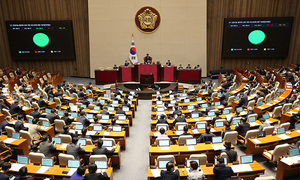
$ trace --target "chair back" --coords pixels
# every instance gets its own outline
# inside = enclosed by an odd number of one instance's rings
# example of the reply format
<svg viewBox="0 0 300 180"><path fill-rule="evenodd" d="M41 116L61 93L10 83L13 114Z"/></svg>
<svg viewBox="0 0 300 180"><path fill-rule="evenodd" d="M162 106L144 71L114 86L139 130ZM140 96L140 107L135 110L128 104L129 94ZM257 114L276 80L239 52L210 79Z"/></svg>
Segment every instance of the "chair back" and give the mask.
<svg viewBox="0 0 300 180"><path fill-rule="evenodd" d="M64 129L62 128L66 125L64 120L56 119L55 121L54 119L55 127L55 131L61 133Z"/></svg>
<svg viewBox="0 0 300 180"><path fill-rule="evenodd" d="M86 139L86 145L93 145L93 143L91 139Z"/></svg>
<svg viewBox="0 0 300 180"><path fill-rule="evenodd" d="M45 158L45 155L42 153L34 152L30 152L29 155L29 159L30 163L37 163L41 164L42 157L43 158Z"/></svg>
<svg viewBox="0 0 300 180"><path fill-rule="evenodd" d="M60 153L58 156L60 166L61 165L67 165L68 164L68 160L75 160L75 157L72 155Z"/></svg>
<svg viewBox="0 0 300 180"><path fill-rule="evenodd" d="M287 131L288 131L290 126L290 122L285 122L287 123L280 124L279 128L280 128L284 127L286 132Z"/></svg>
<svg viewBox="0 0 300 180"><path fill-rule="evenodd" d="M200 164L198 165L206 165L207 161L207 155L205 154L191 154L189 158L190 159L198 159Z"/></svg>
<svg viewBox="0 0 300 180"><path fill-rule="evenodd" d="M194 137L191 135L181 135L183 136L179 136L178 140L178 144L186 144L186 139L191 139Z"/></svg>
<svg viewBox="0 0 300 180"><path fill-rule="evenodd" d="M77 94L76 93L72 93L74 98L75 98L76 103L78 100L79 99Z"/></svg>
<svg viewBox="0 0 300 180"><path fill-rule="evenodd" d="M102 141L112 141L112 146L115 146L116 144L115 139L113 138L101 138Z"/></svg>
<svg viewBox="0 0 300 180"><path fill-rule="evenodd" d="M211 96L212 101L215 97L217 97L218 93L219 92L213 92Z"/></svg>
<svg viewBox="0 0 300 180"><path fill-rule="evenodd" d="M250 138L255 137L256 139L257 135L257 132L259 132L259 130L248 130L245 136L245 144L247 145L248 138Z"/></svg>
<svg viewBox="0 0 300 180"><path fill-rule="evenodd" d="M292 108L292 104L291 103L287 103L283 105L282 108L282 114L285 114L287 111L287 109L291 109Z"/></svg>
<svg viewBox="0 0 300 180"><path fill-rule="evenodd" d="M10 116L11 118L11 115L9 111L9 110L6 109L2 109L3 114L7 117Z"/></svg>
<svg viewBox="0 0 300 180"><path fill-rule="evenodd" d="M271 160L276 161L277 161L280 159L278 158L284 155L287 155L287 153L289 149L289 144L279 144L281 145L277 145L274 150L273 153L273 159Z"/></svg>
<svg viewBox="0 0 300 180"><path fill-rule="evenodd" d="M230 96L228 99L228 104L226 105L230 106L231 106L231 105L235 98L234 96Z"/></svg>
<svg viewBox="0 0 300 180"><path fill-rule="evenodd" d="M55 97L54 96L54 100L56 104L56 106L62 107L61 106L61 100L59 98Z"/></svg>
<svg viewBox="0 0 300 180"><path fill-rule="evenodd" d="M224 141L226 141L226 140L231 142L232 145L236 145L237 144L237 140L238 132L236 131L229 131L231 132L226 132L224 136Z"/></svg>
<svg viewBox="0 0 300 180"><path fill-rule="evenodd" d="M5 131L6 129L7 135L8 137L12 137L12 133L16 131L15 130L14 128L9 126L5 126Z"/></svg>
<svg viewBox="0 0 300 180"><path fill-rule="evenodd" d="M160 124L156 124L156 128L158 132L159 131L158 126L164 125L162 126L167 126L167 131L169 129L169 125L168 124L158 123Z"/></svg>
<svg viewBox="0 0 300 180"><path fill-rule="evenodd" d="M292 106L293 109L297 108L299 105L299 100L295 100Z"/></svg>
<svg viewBox="0 0 300 180"><path fill-rule="evenodd" d="M228 156L225 152L222 152L220 155L221 158L227 158L227 162L230 163L231 162L229 157Z"/></svg>
<svg viewBox="0 0 300 180"><path fill-rule="evenodd" d="M233 108L231 107L227 107L223 109L225 110L229 110L230 114L231 113L233 112Z"/></svg>
<svg viewBox="0 0 300 180"><path fill-rule="evenodd" d="M175 163L175 159L174 155L161 155L157 157L157 161L162 161L160 160L169 161L173 161L171 162Z"/></svg>
<svg viewBox="0 0 300 180"><path fill-rule="evenodd" d="M271 176L265 176L261 177L257 177L253 180L276 180L275 177ZM275 77L275 76L274 75L274 77Z"/></svg>
<svg viewBox="0 0 300 180"><path fill-rule="evenodd" d="M81 88L85 87L84 86L84 84L79 84L77 85L78 89Z"/></svg>
<svg viewBox="0 0 300 180"><path fill-rule="evenodd" d="M91 155L89 158L89 162L92 163L94 163L96 161L106 161L107 163L108 160L106 155Z"/></svg>
<svg viewBox="0 0 300 180"><path fill-rule="evenodd" d="M248 102L247 108L248 110L250 106L253 110L254 109L255 101L256 100L252 100Z"/></svg>
<svg viewBox="0 0 300 180"><path fill-rule="evenodd" d="M179 126L183 125L188 126L188 123L186 122L177 122L175 125L175 129L178 130L178 126Z"/></svg>
<svg viewBox="0 0 300 180"><path fill-rule="evenodd" d="M266 136L267 135L271 135L275 129L275 127L273 126L267 126L269 127L264 127L262 131L265 131Z"/></svg>
<svg viewBox="0 0 300 180"><path fill-rule="evenodd" d="M29 132L28 131L20 130L20 135L22 138L27 140L28 145L31 145L29 146L33 145L32 140L32 138Z"/></svg>
<svg viewBox="0 0 300 180"><path fill-rule="evenodd" d="M254 117L255 117L256 121L257 120L258 114L251 114L247 116L247 120L249 123L249 118Z"/></svg>
<svg viewBox="0 0 300 180"><path fill-rule="evenodd" d="M282 106L279 106L275 107L272 113L274 115L271 117L275 118L277 118L281 117L281 114Z"/></svg>
<svg viewBox="0 0 300 180"><path fill-rule="evenodd" d="M38 104L39 103L33 102L32 103L33 108L38 108L39 109L40 108Z"/></svg>
<svg viewBox="0 0 300 180"><path fill-rule="evenodd" d="M57 136L61 138L61 143L71 143L72 142L72 138L71 135L64 134L60 134Z"/></svg>
<svg viewBox="0 0 300 180"><path fill-rule="evenodd" d="M258 99L256 103L256 106L259 106L259 102L263 101L264 99L265 98L262 97L258 98Z"/></svg>

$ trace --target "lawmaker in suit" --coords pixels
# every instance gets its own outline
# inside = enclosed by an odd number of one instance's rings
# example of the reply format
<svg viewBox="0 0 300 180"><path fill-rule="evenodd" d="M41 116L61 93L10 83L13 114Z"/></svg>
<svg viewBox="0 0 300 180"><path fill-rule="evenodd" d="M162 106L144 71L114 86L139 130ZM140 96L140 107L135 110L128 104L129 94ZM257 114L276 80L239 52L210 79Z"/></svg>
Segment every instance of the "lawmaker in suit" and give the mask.
<svg viewBox="0 0 300 180"><path fill-rule="evenodd" d="M40 108L47 107L48 105L49 104L44 101L44 98L41 94L39 101L38 99L38 104Z"/></svg>
<svg viewBox="0 0 300 180"><path fill-rule="evenodd" d="M4 118L6 119L1 123L0 127L0 131L1 129L3 133L5 131L5 127L8 126L9 126L9 121L12 119L8 116Z"/></svg>
<svg viewBox="0 0 300 180"><path fill-rule="evenodd" d="M15 101L14 104L13 103L10 107L10 110L9 111L11 115L17 114L18 113L22 111L22 109L19 105L19 102L17 101Z"/></svg>
<svg viewBox="0 0 300 180"><path fill-rule="evenodd" d="M152 57L148 56L150 55L148 53L144 58L144 64L151 64L152 62Z"/></svg>
<svg viewBox="0 0 300 180"><path fill-rule="evenodd" d="M39 108L34 108L34 111L31 112L30 115L31 116L34 118L40 118L41 116L41 114L39 112Z"/></svg>
<svg viewBox="0 0 300 180"><path fill-rule="evenodd" d="M161 172L161 180L178 180L180 176L179 173L178 169L175 170L175 166L173 162L168 162L166 165L166 167L167 171L163 170Z"/></svg>
<svg viewBox="0 0 300 180"><path fill-rule="evenodd" d="M99 173L96 173L97 169L97 165L95 164L90 164L89 163L88 168L89 173L88 173L84 176L84 180L109 180L108 176L107 175L105 171L103 174Z"/></svg>
<svg viewBox="0 0 300 180"><path fill-rule="evenodd" d="M24 166L19 169L19 173L20 177L16 177L15 180L34 180L34 178L31 178L27 177L27 171L28 173L27 167Z"/></svg>
<svg viewBox="0 0 300 180"><path fill-rule="evenodd" d="M37 137L41 136L40 131L43 131L43 128L39 126L39 122L38 119L34 119L31 125L29 126L28 131L31 136L32 140L33 139Z"/></svg>
<svg viewBox="0 0 300 180"><path fill-rule="evenodd" d="M18 132L21 130L27 130L27 129L24 125L24 117L25 116L22 115L18 116L18 119L15 124L15 131Z"/></svg>
<svg viewBox="0 0 300 180"><path fill-rule="evenodd" d="M247 119L243 117L242 120L242 124L237 124L239 125L235 127L235 130L239 132L241 136L245 137L246 134L249 129L250 131L250 125L251 124L247 123Z"/></svg>
<svg viewBox="0 0 300 180"><path fill-rule="evenodd" d="M199 109L199 105L197 104L193 107L195 108L194 111L191 112L191 114L197 114L200 116L198 117L203 117L203 115L201 111Z"/></svg>
<svg viewBox="0 0 300 180"><path fill-rule="evenodd" d="M97 142L97 147L92 150L94 155L98 155L103 154L107 155L109 154L113 154L115 150L115 148L114 148L110 150L108 150L108 149L104 147L104 148L102 147L103 143L103 142L100 138Z"/></svg>
<svg viewBox="0 0 300 180"><path fill-rule="evenodd" d="M224 152L227 154L227 155L230 161L228 162L233 162L237 160L237 152L235 150L231 149L231 142L227 140L226 140L224 144L224 145L226 149L221 151Z"/></svg>
<svg viewBox="0 0 300 180"><path fill-rule="evenodd" d="M109 108L105 106L104 108L103 106L103 111L100 112L100 114L105 115L109 115L108 109Z"/></svg>
<svg viewBox="0 0 300 180"><path fill-rule="evenodd" d="M163 113L160 117L160 119L158 119L157 124L168 124L167 119L166 121L166 117Z"/></svg>
<svg viewBox="0 0 300 180"><path fill-rule="evenodd" d="M67 145L67 154L73 155L75 159L79 159L79 154L83 153L86 151L81 147L81 143L80 145L77 145L78 139L78 137L74 137L73 139L72 137L72 144Z"/></svg>
<svg viewBox="0 0 300 180"><path fill-rule="evenodd" d="M173 126L175 126L177 122L186 122L186 119L183 117L181 112L177 114L178 116L173 122Z"/></svg>
<svg viewBox="0 0 300 180"><path fill-rule="evenodd" d="M48 135L43 135L42 140L42 142L40 144L40 152L44 154L46 158L52 158L52 156L51 151L56 149L56 146L51 142L50 141Z"/></svg>
<svg viewBox="0 0 300 180"><path fill-rule="evenodd" d="M55 119L59 119L61 118L57 115L57 111L55 109L51 109L51 113L46 115L46 118L49 120L50 124L53 124Z"/></svg>
<svg viewBox="0 0 300 180"><path fill-rule="evenodd" d="M241 98L239 102L239 106L247 106L248 104L248 99L247 94L243 94L242 93Z"/></svg>
<svg viewBox="0 0 300 180"><path fill-rule="evenodd" d="M77 123L78 122L82 123L84 127L88 126L90 123L90 121L86 118L85 114L86 113L82 111L81 113L80 111L80 115L77 119Z"/></svg>
<svg viewBox="0 0 300 180"><path fill-rule="evenodd" d="M213 169L213 171L217 178L217 180L223 180L230 179L233 175L233 171L231 167L227 167L224 163L224 158L221 158L221 157L217 159L218 161L217 160L217 164Z"/></svg>
<svg viewBox="0 0 300 180"><path fill-rule="evenodd" d="M122 110L122 106L121 105L118 107L118 111L117 109L116 114L121 114L126 115L125 111Z"/></svg>
<svg viewBox="0 0 300 180"><path fill-rule="evenodd" d="M212 142L212 137L215 137L216 135L212 133L210 133L210 128L208 125L205 130L205 133L201 134L201 135L198 140L198 143L206 143L204 142L208 141Z"/></svg>

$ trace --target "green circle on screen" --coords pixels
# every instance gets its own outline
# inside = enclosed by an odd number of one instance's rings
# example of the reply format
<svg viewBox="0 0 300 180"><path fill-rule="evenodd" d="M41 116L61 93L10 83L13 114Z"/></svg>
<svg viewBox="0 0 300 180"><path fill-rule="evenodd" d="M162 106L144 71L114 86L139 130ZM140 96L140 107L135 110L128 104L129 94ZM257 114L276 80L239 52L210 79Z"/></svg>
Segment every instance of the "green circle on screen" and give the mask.
<svg viewBox="0 0 300 180"><path fill-rule="evenodd" d="M259 30L255 30L251 32L248 36L248 38L250 42L251 43L255 45L257 45L261 43L265 40L265 33L263 31Z"/></svg>
<svg viewBox="0 0 300 180"><path fill-rule="evenodd" d="M40 47L44 47L48 45L49 43L49 38L46 34L42 33L38 33L33 36L33 41L36 45Z"/></svg>

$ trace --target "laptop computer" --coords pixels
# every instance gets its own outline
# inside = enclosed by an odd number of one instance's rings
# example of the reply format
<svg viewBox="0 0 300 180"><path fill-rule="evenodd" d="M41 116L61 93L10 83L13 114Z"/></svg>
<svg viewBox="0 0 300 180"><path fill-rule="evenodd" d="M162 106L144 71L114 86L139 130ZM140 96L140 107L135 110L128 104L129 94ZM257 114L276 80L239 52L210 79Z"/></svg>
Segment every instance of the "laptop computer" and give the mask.
<svg viewBox="0 0 300 180"><path fill-rule="evenodd" d="M50 127L50 122L48 121L42 121L42 126L49 127Z"/></svg>
<svg viewBox="0 0 300 180"><path fill-rule="evenodd" d="M230 110L229 109L225 109L224 111L223 109L223 115L225 115L230 114Z"/></svg>
<svg viewBox="0 0 300 180"><path fill-rule="evenodd" d="M191 118L196 119L200 118L199 117L199 113L191 113Z"/></svg>
<svg viewBox="0 0 300 180"><path fill-rule="evenodd" d="M197 145L197 141L196 138L192 138L190 139L186 139L186 145L189 146Z"/></svg>
<svg viewBox="0 0 300 180"><path fill-rule="evenodd" d="M215 111L209 111L208 114L209 117L211 117L215 116Z"/></svg>
<svg viewBox="0 0 300 180"><path fill-rule="evenodd" d="M280 128L279 129L278 127L277 132L278 135L283 134L286 132L284 127Z"/></svg>
<svg viewBox="0 0 300 180"><path fill-rule="evenodd" d="M77 145L81 145L80 144L83 146L86 146L86 139L79 139L77 143Z"/></svg>
<svg viewBox="0 0 300 180"><path fill-rule="evenodd" d="M177 128L178 131L183 131L183 130L186 125L178 125Z"/></svg>
<svg viewBox="0 0 300 180"><path fill-rule="evenodd" d="M199 159L187 159L186 162L186 167L189 168L190 168L190 162L192 161L196 161L199 167L199 163L200 165Z"/></svg>
<svg viewBox="0 0 300 180"><path fill-rule="evenodd" d="M219 121L221 122L215 122L215 126L216 128L223 127L224 127L224 121Z"/></svg>
<svg viewBox="0 0 300 180"><path fill-rule="evenodd" d="M48 166L53 167L53 164L54 162L52 158L42 158L41 161L41 166Z"/></svg>
<svg viewBox="0 0 300 180"><path fill-rule="evenodd" d="M184 99L184 103L190 103L190 99Z"/></svg>
<svg viewBox="0 0 300 180"><path fill-rule="evenodd" d="M290 157L299 155L299 148L295 148L293 149L289 149L289 155Z"/></svg>
<svg viewBox="0 0 300 180"><path fill-rule="evenodd" d="M102 116L102 120L109 120L109 115L102 115L101 118Z"/></svg>
<svg viewBox="0 0 300 180"><path fill-rule="evenodd" d="M266 132L264 131L260 131L258 132L257 133L257 138L261 138L266 137Z"/></svg>
<svg viewBox="0 0 300 180"><path fill-rule="evenodd" d="M212 137L212 143L214 144L218 143L222 143L222 136L215 136L217 137Z"/></svg>
<svg viewBox="0 0 300 180"><path fill-rule="evenodd" d="M20 137L20 133L14 132L12 132L12 138L14 139L18 139L19 141Z"/></svg>
<svg viewBox="0 0 300 180"><path fill-rule="evenodd" d="M126 121L126 115L118 115L118 120L122 121Z"/></svg>
<svg viewBox="0 0 300 180"><path fill-rule="evenodd" d="M17 163L22 164L26 164L26 166L29 162L29 160L28 156L23 156L17 155Z"/></svg>
<svg viewBox="0 0 300 180"><path fill-rule="evenodd" d="M250 155L244 155L240 156L240 160L241 164L244 164L253 163L253 155L252 154Z"/></svg>
<svg viewBox="0 0 300 180"><path fill-rule="evenodd" d="M159 147L169 147L170 145L170 141L167 139L160 139L158 142Z"/></svg>
<svg viewBox="0 0 300 180"><path fill-rule="evenodd" d="M266 119L270 119L270 117L268 113L267 113L263 115L263 118Z"/></svg>
<svg viewBox="0 0 300 180"><path fill-rule="evenodd" d="M232 123L234 126L241 123L241 120L239 119L233 119Z"/></svg>
<svg viewBox="0 0 300 180"><path fill-rule="evenodd" d="M82 130L83 128L83 124L75 124L75 129L78 130Z"/></svg>
<svg viewBox="0 0 300 180"><path fill-rule="evenodd" d="M93 131L102 131L102 125L94 125L93 127Z"/></svg>
<svg viewBox="0 0 300 180"><path fill-rule="evenodd" d="M61 144L61 138L59 137L52 137L52 142L55 142L55 144Z"/></svg>
<svg viewBox="0 0 300 180"><path fill-rule="evenodd" d="M120 126L113 126L112 131L115 132L122 132L122 127Z"/></svg>
<svg viewBox="0 0 300 180"><path fill-rule="evenodd" d="M113 141L109 140L103 140L103 145L101 146L106 147L112 147L113 145Z"/></svg>
<svg viewBox="0 0 300 180"><path fill-rule="evenodd" d="M198 130L203 129L207 128L206 127L206 123L197 123L197 127L196 127Z"/></svg>
<svg viewBox="0 0 300 180"><path fill-rule="evenodd" d="M67 167L70 168L78 168L80 165L80 160L68 160Z"/></svg>
<svg viewBox="0 0 300 180"><path fill-rule="evenodd" d="M130 107L124 106L122 108L123 111L128 112L129 112L130 109L128 108Z"/></svg>
<svg viewBox="0 0 300 180"><path fill-rule="evenodd" d="M97 165L97 169L107 169L108 168L108 164L107 161L95 161L93 162Z"/></svg>

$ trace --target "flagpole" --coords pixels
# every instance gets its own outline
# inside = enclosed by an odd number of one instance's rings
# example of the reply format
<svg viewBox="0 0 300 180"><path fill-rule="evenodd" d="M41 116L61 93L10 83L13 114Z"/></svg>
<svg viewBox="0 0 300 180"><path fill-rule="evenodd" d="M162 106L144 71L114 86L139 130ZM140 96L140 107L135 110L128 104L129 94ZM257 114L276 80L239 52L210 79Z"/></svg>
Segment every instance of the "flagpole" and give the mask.
<svg viewBox="0 0 300 180"><path fill-rule="evenodd" d="M132 38L134 41L134 34L132 34Z"/></svg>

